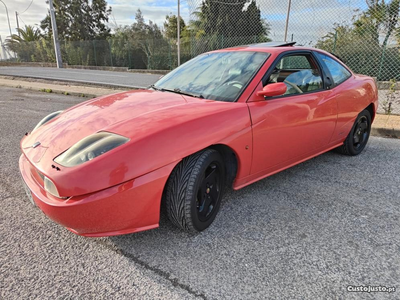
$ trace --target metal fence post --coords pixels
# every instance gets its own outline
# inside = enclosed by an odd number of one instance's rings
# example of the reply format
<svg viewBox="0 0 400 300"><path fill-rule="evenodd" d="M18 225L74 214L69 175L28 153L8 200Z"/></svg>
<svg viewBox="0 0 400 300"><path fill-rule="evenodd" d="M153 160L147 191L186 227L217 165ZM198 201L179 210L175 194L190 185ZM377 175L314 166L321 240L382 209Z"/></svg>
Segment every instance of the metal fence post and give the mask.
<svg viewBox="0 0 400 300"><path fill-rule="evenodd" d="M381 80L381 76L383 64L385 58L386 44L385 46L384 44L382 53L381 57L379 70L377 79L380 80Z"/></svg>
<svg viewBox="0 0 400 300"><path fill-rule="evenodd" d="M171 49L171 45L172 44L168 43L168 49L169 65L169 69L172 70L172 64Z"/></svg>
<svg viewBox="0 0 400 300"><path fill-rule="evenodd" d="M97 67L97 57L96 50L96 46L95 42L97 41L93 40L94 55L95 60L95 64Z"/></svg>
<svg viewBox="0 0 400 300"><path fill-rule="evenodd" d="M334 43L332 51L332 53L335 53L336 49L337 37L337 30L335 30Z"/></svg>
<svg viewBox="0 0 400 300"><path fill-rule="evenodd" d="M113 67L112 51L112 49L111 44L109 39L109 41L108 42L110 54L111 67Z"/></svg>
<svg viewBox="0 0 400 300"><path fill-rule="evenodd" d="M132 69L131 55L130 51L130 47L129 40L127 44L128 51L128 55L129 69Z"/></svg>

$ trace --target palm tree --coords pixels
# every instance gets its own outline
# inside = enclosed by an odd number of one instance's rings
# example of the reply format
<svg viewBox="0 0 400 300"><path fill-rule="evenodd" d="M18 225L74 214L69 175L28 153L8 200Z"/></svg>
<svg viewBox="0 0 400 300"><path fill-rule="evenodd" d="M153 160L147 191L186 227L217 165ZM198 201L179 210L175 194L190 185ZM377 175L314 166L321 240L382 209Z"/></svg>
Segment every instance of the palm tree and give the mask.
<svg viewBox="0 0 400 300"><path fill-rule="evenodd" d="M14 34L9 38L5 41L8 43L19 43L17 44L32 42L40 40L42 36L42 35L39 28L28 25L24 29L18 28L17 30L18 34Z"/></svg>
<svg viewBox="0 0 400 300"><path fill-rule="evenodd" d="M6 41L6 47L10 50L18 55L19 60L30 61L32 55L35 47L34 43L42 39L42 35L39 28L28 25L24 29L18 28L17 30L18 34L12 34Z"/></svg>

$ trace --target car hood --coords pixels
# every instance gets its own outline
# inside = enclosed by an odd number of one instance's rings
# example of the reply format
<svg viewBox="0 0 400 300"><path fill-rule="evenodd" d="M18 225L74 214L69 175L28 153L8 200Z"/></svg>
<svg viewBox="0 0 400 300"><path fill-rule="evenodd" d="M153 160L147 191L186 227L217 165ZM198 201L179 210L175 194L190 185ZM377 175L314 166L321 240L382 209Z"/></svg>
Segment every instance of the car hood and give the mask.
<svg viewBox="0 0 400 300"><path fill-rule="evenodd" d="M140 90L121 93L102 97L90 100L73 107L65 111L58 117L45 124L29 135L23 140L21 146L24 150L24 153L34 162L39 162L44 153L39 152L51 151L53 155L57 155L64 151L85 137L99 131L119 131L117 124L159 111L168 110L173 107L183 105L187 102L184 97L178 94L160 92L148 90ZM40 144L35 151L28 149L34 149L32 145L40 141Z"/></svg>
<svg viewBox="0 0 400 300"><path fill-rule="evenodd" d="M37 170L55 182L60 196L65 197L87 194L133 179L181 159L208 146L240 136L245 132L249 138L250 119L247 104L215 101L184 96L174 93L142 90L123 93L90 100L65 111L57 117L40 127L21 141L21 147L24 154ZM64 167L54 162L55 158L82 139L99 131L112 132L129 138L128 142L94 159L74 167ZM239 142L250 144L252 139ZM115 177L114 174L123 174Z"/></svg>

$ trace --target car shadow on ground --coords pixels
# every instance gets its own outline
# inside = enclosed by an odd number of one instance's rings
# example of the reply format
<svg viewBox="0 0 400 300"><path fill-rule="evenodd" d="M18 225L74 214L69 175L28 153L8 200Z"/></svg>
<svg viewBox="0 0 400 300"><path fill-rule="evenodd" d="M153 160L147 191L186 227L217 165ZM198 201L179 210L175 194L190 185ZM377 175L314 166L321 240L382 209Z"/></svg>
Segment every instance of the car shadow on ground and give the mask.
<svg viewBox="0 0 400 300"><path fill-rule="evenodd" d="M207 261L208 256L214 256L215 259L228 248L247 255L253 251L255 243L266 251L272 250L271 245L277 245L289 240L293 243L301 243L309 234L304 231L311 225L301 216L308 215L325 203L322 199L331 198L332 189L320 187L316 195L311 187L315 184L315 177L330 176L324 166L331 168L335 165L335 160L346 159L335 153L328 153L248 186L238 191L226 190L221 205L220 210L213 224L205 231L195 234L187 233L176 227L169 221L164 211L161 212L160 225L158 229L126 235L107 238L107 244L123 255L136 261L142 261L154 265L164 265L166 260L170 267L189 259L196 258ZM227 262L233 257L228 256L223 259ZM202 267L212 264L213 258ZM304 189L298 190L304 180ZM324 222L317 217L316 222ZM318 175L318 169L323 173ZM304 223L303 227L297 224ZM325 211L330 208L321 209Z"/></svg>
<svg viewBox="0 0 400 300"><path fill-rule="evenodd" d="M382 151L377 143L357 157L348 157L330 152L291 168L237 191L228 190L224 196L219 214L212 225L206 230L197 234L188 234L171 224L165 214L161 214L160 225L158 229L128 235L88 240L111 250L138 265L157 274L175 286L179 287L200 298L220 298L231 299L248 294L249 287L259 297L268 293L280 293L283 287L290 287L294 290L303 291L307 298L319 298L312 292L324 290L324 295L346 295L345 287L352 282L378 282L382 279L387 284L392 284L397 256L394 252L398 219L394 209L393 197L396 190L396 183L384 187L373 180L377 176L384 178L397 167L387 166L384 171L375 167L383 157L393 154ZM311 288L307 292L303 290L304 284ZM388 194L388 188L395 192Z"/></svg>

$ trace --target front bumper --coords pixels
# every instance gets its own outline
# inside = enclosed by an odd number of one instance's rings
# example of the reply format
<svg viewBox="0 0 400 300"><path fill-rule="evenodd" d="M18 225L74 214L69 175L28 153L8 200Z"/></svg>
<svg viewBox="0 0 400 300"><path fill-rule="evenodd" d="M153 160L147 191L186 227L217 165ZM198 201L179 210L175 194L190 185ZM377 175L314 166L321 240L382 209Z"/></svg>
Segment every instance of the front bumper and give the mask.
<svg viewBox="0 0 400 300"><path fill-rule="evenodd" d="M78 196L74 196L64 200L53 196L46 192L42 186L37 182L30 172L31 168L30 163L22 153L19 162L19 166L22 177L32 194L33 199L35 203L48 217L77 234L85 236L96 237L108 236L125 234L147 230L159 227L160 205L163 189L170 173L176 164L174 163L132 180L94 193Z"/></svg>

